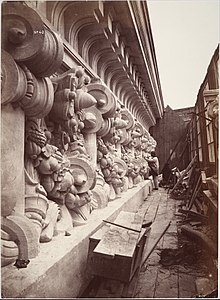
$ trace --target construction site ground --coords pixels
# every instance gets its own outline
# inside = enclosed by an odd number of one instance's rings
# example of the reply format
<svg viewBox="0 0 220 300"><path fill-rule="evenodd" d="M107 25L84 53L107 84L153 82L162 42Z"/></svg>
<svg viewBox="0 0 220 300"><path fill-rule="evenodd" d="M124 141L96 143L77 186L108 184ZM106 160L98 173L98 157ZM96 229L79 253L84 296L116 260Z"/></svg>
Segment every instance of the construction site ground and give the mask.
<svg viewBox="0 0 220 300"><path fill-rule="evenodd" d="M187 223L195 229L203 232L215 242L215 235L213 238L213 228L210 228L209 223L205 224L194 220L188 221L177 211L181 208L184 208L184 200L177 200L170 197L167 189L159 187L159 190L154 190L145 200L139 209L146 211L144 223L152 222L149 237L147 238L142 257L142 263L131 282L127 284L117 281L107 279L96 276L81 296L79 298L198 298L200 297L217 298L217 262L210 253L209 249L202 243L183 234L181 230L181 226Z"/></svg>

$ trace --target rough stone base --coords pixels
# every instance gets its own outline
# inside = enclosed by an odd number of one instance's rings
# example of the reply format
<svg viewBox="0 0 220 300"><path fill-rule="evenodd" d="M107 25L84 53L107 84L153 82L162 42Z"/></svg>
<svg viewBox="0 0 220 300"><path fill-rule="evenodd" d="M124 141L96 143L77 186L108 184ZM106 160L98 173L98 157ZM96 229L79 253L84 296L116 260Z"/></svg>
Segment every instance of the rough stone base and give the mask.
<svg viewBox="0 0 220 300"><path fill-rule="evenodd" d="M80 295L89 282L91 276L86 269L89 242L89 238L102 224L102 220L106 220L113 221L122 210L129 211L136 211L147 196L152 190L152 181L146 180L121 195L122 197L108 203L107 207L103 209L93 211L87 224L73 228L70 236L59 235L54 237L52 241L41 245L41 250L39 255L34 259L32 259L26 269L17 269L13 264L3 268L1 276L2 284L2 298L74 298Z"/></svg>

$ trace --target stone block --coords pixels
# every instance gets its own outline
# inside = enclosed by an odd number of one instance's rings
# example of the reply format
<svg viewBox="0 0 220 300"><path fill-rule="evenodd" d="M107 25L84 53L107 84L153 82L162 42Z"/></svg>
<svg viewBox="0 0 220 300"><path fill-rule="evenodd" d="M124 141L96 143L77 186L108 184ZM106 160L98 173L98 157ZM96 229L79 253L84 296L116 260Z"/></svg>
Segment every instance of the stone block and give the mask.
<svg viewBox="0 0 220 300"><path fill-rule="evenodd" d="M35 258L30 260L28 267L23 269L18 270L15 266L11 265L2 268L1 280L2 286L2 294L4 298L76 298L85 289L91 279L91 274L88 273L87 266L87 257L89 245L89 237L102 226L102 219L114 220L121 210L127 210L128 207L130 211L136 211L146 196L146 192L151 181L146 181L141 183L136 187L128 191L119 199L108 203L108 206L102 209L93 211L87 224L73 228L70 232L70 236L57 235L48 243L40 244L40 254Z"/></svg>

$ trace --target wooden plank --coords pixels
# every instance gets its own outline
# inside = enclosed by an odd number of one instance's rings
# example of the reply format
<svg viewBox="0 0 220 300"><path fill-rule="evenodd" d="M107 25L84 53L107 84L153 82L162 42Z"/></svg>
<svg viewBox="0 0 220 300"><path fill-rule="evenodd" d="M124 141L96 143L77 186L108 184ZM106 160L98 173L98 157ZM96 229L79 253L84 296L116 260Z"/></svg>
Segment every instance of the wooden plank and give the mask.
<svg viewBox="0 0 220 300"><path fill-rule="evenodd" d="M97 254L105 255L110 257L114 257L116 255L131 257L133 256L135 248L137 244L138 240L140 234L137 232L131 231L124 228L117 227L112 224L109 229L105 234L93 252ZM142 229L143 218L143 214L121 211L115 221L117 224L122 225L138 230Z"/></svg>
<svg viewBox="0 0 220 300"><path fill-rule="evenodd" d="M139 252L135 260L136 261L134 269L136 270L133 276L133 277L127 285L125 285L125 288L124 288L122 297L127 298L135 298L136 290L142 265L142 260L145 243L148 238L150 230L150 228L147 228L144 237L145 237L144 241L142 238L142 245L141 243L139 244L140 246Z"/></svg>
<svg viewBox="0 0 220 300"><path fill-rule="evenodd" d="M196 185L193 191L192 197L191 198L188 204L187 208L191 209L193 204L194 204L194 202L199 192L201 187L202 187L202 183L201 178L202 178L201 174L200 174L196 182Z"/></svg>
<svg viewBox="0 0 220 300"><path fill-rule="evenodd" d="M185 214L188 216L194 218L192 217L199 218L200 220L207 221L208 219L208 217L204 215L188 209L179 209L178 212Z"/></svg>
<svg viewBox="0 0 220 300"><path fill-rule="evenodd" d="M140 233L140 230L132 229L134 228L127 227L123 225L118 224L114 222L106 221L108 220L104 220L102 221L108 224L113 225L114 225L114 226L123 228L128 230L133 231Z"/></svg>
<svg viewBox="0 0 220 300"><path fill-rule="evenodd" d="M163 268L158 268L158 271L156 283L155 285L156 289L154 294L154 298L178 298L178 275L175 271L175 270Z"/></svg>
<svg viewBox="0 0 220 300"><path fill-rule="evenodd" d="M146 213L144 217L144 222L148 222L150 221L154 222L155 219L158 211L160 201L161 197L161 193L159 192L154 192L156 193L152 196L150 204Z"/></svg>
<svg viewBox="0 0 220 300"><path fill-rule="evenodd" d="M143 219L143 213L138 213L140 212L135 213L133 212L129 212L121 211L115 221L118 224L126 226L140 231L142 227Z"/></svg>
<svg viewBox="0 0 220 300"><path fill-rule="evenodd" d="M185 176L187 173L193 166L196 160L197 156L196 154L189 164L185 170L184 169L181 175L178 179L176 184L175 184L173 188L170 192L171 195L174 191L182 181Z"/></svg>
<svg viewBox="0 0 220 300"><path fill-rule="evenodd" d="M136 288L135 288L134 298L140 298L144 299L148 298L152 299L154 296L156 280L157 276L157 272L158 266L148 266L146 270L143 273L142 271L140 272ZM163 297L164 299L164 294Z"/></svg>
<svg viewBox="0 0 220 300"><path fill-rule="evenodd" d="M148 242L146 245L146 247L144 250L142 262L143 266L143 270L146 270L147 266L147 264L146 263L148 258L156 247L159 242L163 237L166 231L169 227L171 223L171 221L167 222L163 224L159 223L159 222L154 224L156 225L154 226L152 224L152 228L149 235ZM158 225L160 225L160 230L158 233ZM155 229L153 228L155 227Z"/></svg>

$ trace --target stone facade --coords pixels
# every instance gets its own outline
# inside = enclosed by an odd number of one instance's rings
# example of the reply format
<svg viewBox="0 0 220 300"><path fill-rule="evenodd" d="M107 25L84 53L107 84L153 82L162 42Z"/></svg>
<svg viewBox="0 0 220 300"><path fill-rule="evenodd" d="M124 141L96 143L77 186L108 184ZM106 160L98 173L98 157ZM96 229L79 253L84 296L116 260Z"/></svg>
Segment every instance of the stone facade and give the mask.
<svg viewBox="0 0 220 300"><path fill-rule="evenodd" d="M1 258L3 268L13 264L18 268L28 268L31 259L38 256L40 251L40 243L50 242L54 236L74 234L74 227L88 223L94 210L100 210L108 206L110 201L117 201L127 190L136 186L148 178L149 170L145 155L156 147L156 142L147 130L163 115L163 103L148 16L146 2L59 1L37 2L6 2L2 4L2 135L1 143L2 151L2 188L1 192L2 232L1 238L2 246Z"/></svg>

